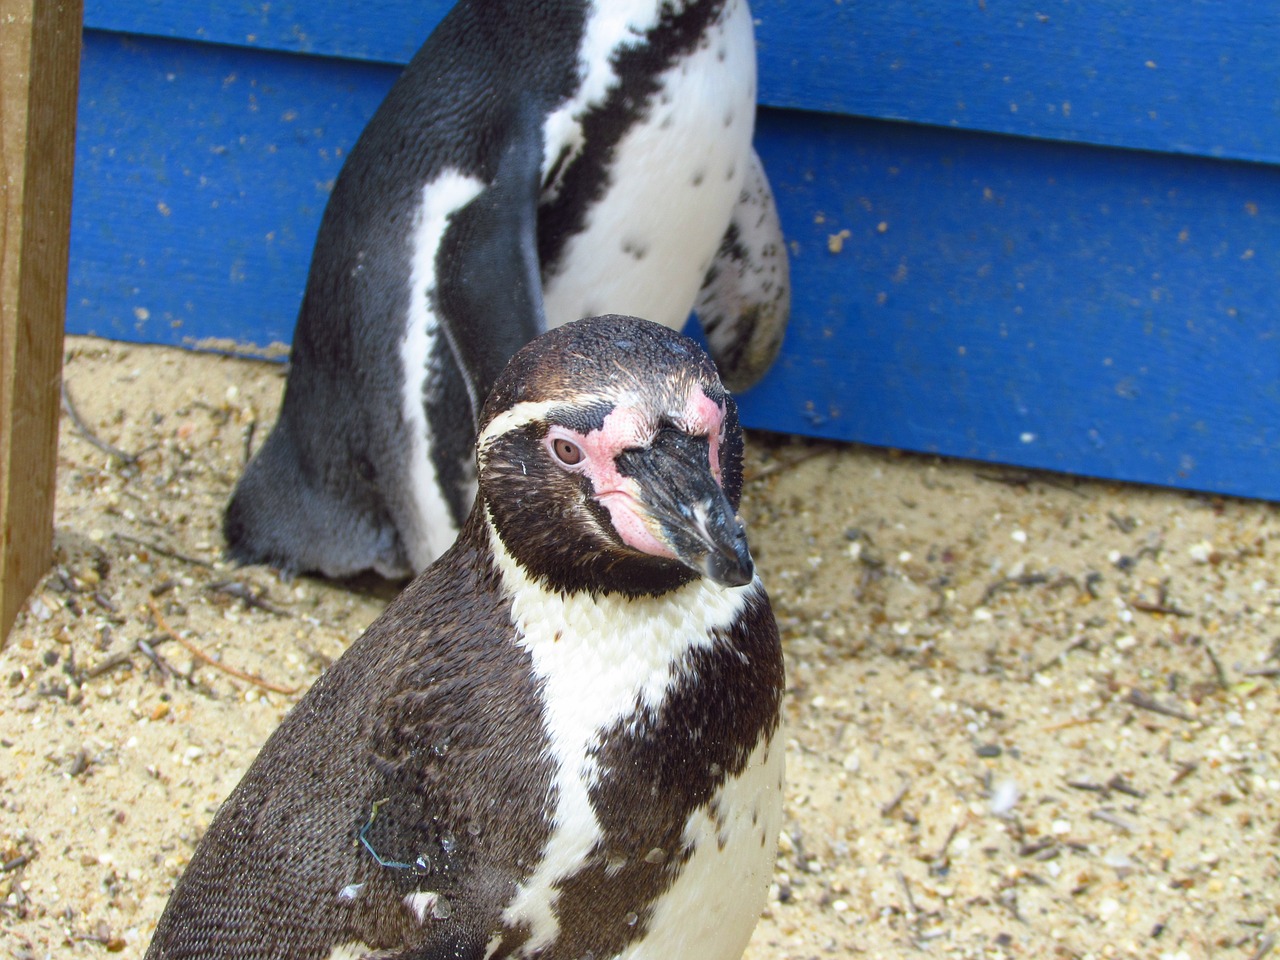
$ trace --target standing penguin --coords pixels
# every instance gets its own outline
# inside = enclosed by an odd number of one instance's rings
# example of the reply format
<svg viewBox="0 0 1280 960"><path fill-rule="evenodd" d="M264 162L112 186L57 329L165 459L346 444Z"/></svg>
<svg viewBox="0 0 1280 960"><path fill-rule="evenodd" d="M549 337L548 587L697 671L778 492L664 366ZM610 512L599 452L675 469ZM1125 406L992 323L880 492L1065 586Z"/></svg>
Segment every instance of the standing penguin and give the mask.
<svg viewBox="0 0 1280 960"><path fill-rule="evenodd" d="M563 325L517 352L483 408L477 448L479 495L455 545L410 585L293 708L218 813L167 904L146 958L471 960L539 957L543 960L738 960L764 904L781 820L783 749L779 728L784 675L777 628L738 517L742 440L734 406L706 355L691 341L656 324L627 317L604 317Z"/></svg>
<svg viewBox="0 0 1280 960"><path fill-rule="evenodd" d="M340 172L322 221L293 341L289 377L277 423L238 484L223 521L230 557L341 578L369 569L394 579L422 569L454 540L475 492L471 454L480 402L515 349L550 327L605 311L637 313L679 330L696 303L724 381L737 390L760 378L777 353L789 311L788 263L772 195L752 145L756 90L753 28L747 0L460 0L418 52L368 125Z"/></svg>

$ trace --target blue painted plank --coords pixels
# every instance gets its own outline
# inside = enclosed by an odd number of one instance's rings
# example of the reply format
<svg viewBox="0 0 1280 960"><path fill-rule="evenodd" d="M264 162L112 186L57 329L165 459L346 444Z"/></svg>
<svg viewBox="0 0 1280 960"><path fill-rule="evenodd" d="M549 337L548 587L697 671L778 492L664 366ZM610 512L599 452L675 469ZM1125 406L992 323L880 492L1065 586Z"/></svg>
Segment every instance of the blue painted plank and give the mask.
<svg viewBox="0 0 1280 960"><path fill-rule="evenodd" d="M773 429L1115 478L1280 499L1280 187L1280 172L1273 167L1025 141L909 126L766 112L759 133L759 150L779 196L792 253L795 322L779 365L743 402L744 422Z"/></svg>
<svg viewBox="0 0 1280 960"><path fill-rule="evenodd" d="M190 345L215 338L268 344L290 340L318 222L344 155L398 74L398 68L301 57L85 31L83 47L71 240L68 329L115 338Z"/></svg>
<svg viewBox="0 0 1280 960"><path fill-rule="evenodd" d="M758 139L793 246L794 323L777 370L743 400L744 419L758 427L1143 481L1280 499L1280 312L1274 279L1280 266L1280 172L1271 167L1053 144L795 112L764 111ZM73 224L69 330L135 340L187 344L213 338L268 344L290 335L325 194L341 160L396 71L359 63L326 63L319 72L307 58L224 48L121 38L90 31L86 36Z"/></svg>
<svg viewBox="0 0 1280 960"><path fill-rule="evenodd" d="M960 3L949 0L882 0L876 4L830 0L755 0L763 104L770 106L901 120L967 129L1159 151L1280 162L1280 3L1225 4L1214 0L1124 0L1100 5L1068 0L1008 0ZM282 0L267 4L246 0L85 0L88 27L346 58L404 63L451 5L447 0L368 0L364 3Z"/></svg>
<svg viewBox="0 0 1280 960"><path fill-rule="evenodd" d="M365 0L358 4L329 0L275 0L269 4L252 0L84 0L84 19L86 28L174 39L185 39L257 49L398 64L405 64L453 4L453 0Z"/></svg>

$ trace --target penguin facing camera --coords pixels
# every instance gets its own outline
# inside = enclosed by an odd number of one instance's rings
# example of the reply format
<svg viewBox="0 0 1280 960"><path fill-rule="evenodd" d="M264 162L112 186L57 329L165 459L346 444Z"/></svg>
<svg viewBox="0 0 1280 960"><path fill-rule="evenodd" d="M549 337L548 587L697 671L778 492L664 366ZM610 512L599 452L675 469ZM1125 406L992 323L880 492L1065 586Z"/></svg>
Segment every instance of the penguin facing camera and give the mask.
<svg viewBox="0 0 1280 960"><path fill-rule="evenodd" d="M724 381L735 390L758 381L775 358L789 314L789 267L772 194L752 145L756 96L756 67L752 19L746 0L459 0L408 65L346 159L323 216L293 339L287 383L277 422L238 483L223 520L229 555L235 560L339 578L370 570L392 579L420 571L454 541L477 488L471 453L482 400L514 351L543 331L605 310L643 315L678 331L695 306Z"/></svg>
<svg viewBox="0 0 1280 960"><path fill-rule="evenodd" d="M657 324L615 315L562 325L521 349L501 374L479 417L478 496L456 543L404 591L293 708L216 815L164 910L146 958L478 960L539 957L543 960L739 960L765 902L782 814L783 740L780 729L784 668L776 624L736 512L742 484L742 437L733 403L706 355L691 341Z"/></svg>

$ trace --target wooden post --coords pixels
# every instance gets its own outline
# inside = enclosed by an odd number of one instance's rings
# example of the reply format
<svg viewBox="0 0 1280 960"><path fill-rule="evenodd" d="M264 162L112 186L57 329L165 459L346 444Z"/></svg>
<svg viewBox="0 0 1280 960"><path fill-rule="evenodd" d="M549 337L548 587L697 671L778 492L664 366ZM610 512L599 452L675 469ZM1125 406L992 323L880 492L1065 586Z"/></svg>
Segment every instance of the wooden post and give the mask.
<svg viewBox="0 0 1280 960"><path fill-rule="evenodd" d="M0 341L0 589L0 644L27 595L51 563L57 436L82 14L82 0L0 0Z"/></svg>

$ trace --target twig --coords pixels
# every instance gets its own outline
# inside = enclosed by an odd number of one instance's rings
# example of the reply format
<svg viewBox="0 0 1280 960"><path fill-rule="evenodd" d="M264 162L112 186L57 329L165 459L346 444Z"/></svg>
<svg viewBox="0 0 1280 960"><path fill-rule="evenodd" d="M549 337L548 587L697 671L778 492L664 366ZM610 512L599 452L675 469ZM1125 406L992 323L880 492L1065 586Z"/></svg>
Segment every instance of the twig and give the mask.
<svg viewBox="0 0 1280 960"><path fill-rule="evenodd" d="M1115 814L1106 810L1093 810L1089 815L1091 819L1097 820L1114 826L1128 833L1133 833L1135 829L1134 825Z"/></svg>
<svg viewBox="0 0 1280 960"><path fill-rule="evenodd" d="M1221 689L1226 690L1230 690L1230 681L1223 666L1211 646L1205 642L1204 648L1213 666L1217 681Z"/></svg>
<svg viewBox="0 0 1280 960"><path fill-rule="evenodd" d="M885 804L881 808L880 812L882 816L887 817L891 815L898 807L908 792L912 782L909 777L903 777L903 781L897 793Z"/></svg>
<svg viewBox="0 0 1280 960"><path fill-rule="evenodd" d="M152 542L147 541L125 534L116 532L112 534L113 538L145 548L157 554L189 564L209 569L214 569L215 565L211 562L198 558L183 554L177 551Z"/></svg>
<svg viewBox="0 0 1280 960"><path fill-rule="evenodd" d="M1245 668L1241 671L1243 675L1251 677L1260 677L1271 678L1280 677L1280 667L1251 667Z"/></svg>
<svg viewBox="0 0 1280 960"><path fill-rule="evenodd" d="M253 441L255 436L257 425L257 420L255 419L250 421L245 431L243 455L243 461L246 466L252 457L253 447Z"/></svg>
<svg viewBox="0 0 1280 960"><path fill-rule="evenodd" d="M916 918L920 918L921 912L915 901L908 881L902 871L898 869L897 874L897 878L905 894L905 898L912 915Z"/></svg>
<svg viewBox="0 0 1280 960"><path fill-rule="evenodd" d="M939 849L930 859L935 863L937 863L945 860L950 846L960 829L960 823L957 821L951 828Z"/></svg>
<svg viewBox="0 0 1280 960"><path fill-rule="evenodd" d="M149 599L148 603L158 626L165 634L179 643L198 659L211 666L239 679L273 692L289 695L297 692L297 687L287 687L270 682L256 675L222 663L206 653L196 645L176 632L167 623L154 599Z"/></svg>
<svg viewBox="0 0 1280 960"><path fill-rule="evenodd" d="M176 673L154 648L150 643L143 639L138 639L136 642L137 649L146 656L161 673L166 678Z"/></svg>
<svg viewBox="0 0 1280 960"><path fill-rule="evenodd" d="M9 873L29 863L33 860L33 856L29 854L22 854L0 865L0 873Z"/></svg>
<svg viewBox="0 0 1280 960"><path fill-rule="evenodd" d="M1152 696L1138 688L1132 688L1125 701L1136 707L1187 722L1194 722L1195 718L1179 708L1167 705L1157 700Z"/></svg>
<svg viewBox="0 0 1280 960"><path fill-rule="evenodd" d="M265 599L265 592L257 593L248 585L239 581L225 580L209 584L204 588L209 592L221 593L240 600L248 606L262 610L278 617L289 617L290 613Z"/></svg>
<svg viewBox="0 0 1280 960"><path fill-rule="evenodd" d="M1052 837L1043 837L1032 843L1024 844L1018 851L1019 855L1025 857L1034 857L1042 860L1042 856L1047 850L1057 850L1057 840Z"/></svg>
<svg viewBox="0 0 1280 960"><path fill-rule="evenodd" d="M1141 598L1136 598L1129 603L1133 608L1142 612L1174 616L1184 618L1192 617L1193 613L1160 601L1148 601Z"/></svg>
<svg viewBox="0 0 1280 960"><path fill-rule="evenodd" d="M995 595L1003 590L1015 587L1029 587L1047 583L1049 579L1046 574L1035 573L1033 574L1026 574L1016 577L1002 577L987 586L981 601L981 605L986 605Z"/></svg>
<svg viewBox="0 0 1280 960"><path fill-rule="evenodd" d="M1043 731L1050 733L1099 722L1099 717L1090 716L1088 717L1078 717L1059 722L1042 728Z"/></svg>
<svg viewBox="0 0 1280 960"><path fill-rule="evenodd" d="M1131 533L1137 526L1137 521L1132 516L1120 516L1113 511L1108 510L1106 515L1108 519L1116 528L1120 532L1126 534Z"/></svg>
<svg viewBox="0 0 1280 960"><path fill-rule="evenodd" d="M744 485L754 483L771 475L791 469L809 460L830 452L830 447L817 447L805 451L798 456L782 460L776 461L757 470L744 477Z"/></svg>
<svg viewBox="0 0 1280 960"><path fill-rule="evenodd" d="M1104 793L1107 788L1101 784L1089 781L1067 781L1067 785L1074 789L1091 792Z"/></svg>
<svg viewBox="0 0 1280 960"><path fill-rule="evenodd" d="M115 669L126 666L132 669L131 653L118 653L85 670L78 681L95 678Z"/></svg>
<svg viewBox="0 0 1280 960"><path fill-rule="evenodd" d="M979 479L1011 486L1027 488L1033 482L1038 482L1045 485L1058 488L1082 498L1086 495L1071 485L1047 475L1029 472L1001 474L979 472L975 471L974 476Z"/></svg>
<svg viewBox="0 0 1280 960"><path fill-rule="evenodd" d="M1088 638L1082 634L1073 639L1061 650L1047 660L1033 672L1040 673L1063 662L1068 654L1083 647L1088 643Z"/></svg>
<svg viewBox="0 0 1280 960"><path fill-rule="evenodd" d="M66 382L61 383L61 396L64 409L82 438L103 452L118 459L125 464L130 466L138 464L138 456L122 450L103 440L94 433L80 415L75 405Z"/></svg>
<svg viewBox="0 0 1280 960"><path fill-rule="evenodd" d="M1134 787L1122 778L1119 774L1115 774L1108 782L1106 786L1109 789L1137 799L1145 799L1146 793Z"/></svg>
<svg viewBox="0 0 1280 960"><path fill-rule="evenodd" d="M1268 934L1264 939L1263 939L1258 948L1252 956L1250 960L1261 960L1272 952L1276 942L1276 934Z"/></svg>

